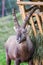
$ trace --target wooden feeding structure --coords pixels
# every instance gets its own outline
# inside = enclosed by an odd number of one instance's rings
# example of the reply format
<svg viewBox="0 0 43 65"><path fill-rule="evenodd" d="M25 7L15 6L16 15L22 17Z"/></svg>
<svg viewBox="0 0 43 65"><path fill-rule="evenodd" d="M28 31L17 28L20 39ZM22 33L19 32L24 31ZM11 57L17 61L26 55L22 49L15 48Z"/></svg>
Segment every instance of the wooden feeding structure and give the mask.
<svg viewBox="0 0 43 65"><path fill-rule="evenodd" d="M38 12L33 13L31 17L30 18L31 25L35 36L37 35L37 31L34 23L33 17L35 17L37 22L38 28L41 34L43 34L42 24L43 22L43 11L39 11L41 12L36 13ZM26 15L27 14L28 14L29 10L27 11L26 9L25 11L25 6L28 5L36 5L40 7L40 9L42 5L43 7L43 2L37 1L39 2L35 2L31 1L30 3L30 1L26 2L28 1L17 0L17 4L18 4L21 15L23 20L25 19Z"/></svg>

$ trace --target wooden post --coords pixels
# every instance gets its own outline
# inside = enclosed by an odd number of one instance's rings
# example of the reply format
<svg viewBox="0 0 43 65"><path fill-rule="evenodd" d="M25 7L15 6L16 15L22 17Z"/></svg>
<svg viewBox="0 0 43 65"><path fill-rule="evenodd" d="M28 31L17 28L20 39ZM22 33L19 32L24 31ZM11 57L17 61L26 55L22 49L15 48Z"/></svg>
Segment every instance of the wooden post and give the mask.
<svg viewBox="0 0 43 65"><path fill-rule="evenodd" d="M43 65L43 59L41 60L42 64Z"/></svg>
<svg viewBox="0 0 43 65"><path fill-rule="evenodd" d="M38 59L34 59L33 63L35 64L33 65L39 65L39 63Z"/></svg>
<svg viewBox="0 0 43 65"><path fill-rule="evenodd" d="M36 18L38 25L41 35L43 33L41 25L39 16L37 15L39 14L35 14L36 16Z"/></svg>
<svg viewBox="0 0 43 65"><path fill-rule="evenodd" d="M30 20L32 27L32 28L34 32L35 37L36 35L36 31L35 27L32 16L31 15Z"/></svg>
<svg viewBox="0 0 43 65"><path fill-rule="evenodd" d="M40 14L41 18L41 19L43 23L43 13Z"/></svg>
<svg viewBox="0 0 43 65"><path fill-rule="evenodd" d="M25 2L21 0L22 1L18 0L17 1L17 3L19 7L20 11L20 12L22 16L23 22L27 13L28 14L29 13L25 12L24 5L38 5L38 6L42 5L43 7L43 2L29 2L31 1L27 2L25 0ZM40 19L38 15L40 15L43 23L43 14L40 14L40 11L37 15L37 13L33 13L32 17L33 16L35 16L37 21L38 27L41 34L43 33L43 32L41 24ZM33 31L34 31L34 35L36 36L36 30L33 19L31 16L30 19Z"/></svg>
<svg viewBox="0 0 43 65"><path fill-rule="evenodd" d="M24 5L19 5L18 4L19 8L22 18L23 22L25 18L25 14ZM20 0L17 0L17 2L20 2Z"/></svg>
<svg viewBox="0 0 43 65"><path fill-rule="evenodd" d="M37 6L42 5L43 7L43 2L37 1L39 2L34 2L28 1L30 2L24 1L26 2L22 1L17 2L18 5L39 5Z"/></svg>

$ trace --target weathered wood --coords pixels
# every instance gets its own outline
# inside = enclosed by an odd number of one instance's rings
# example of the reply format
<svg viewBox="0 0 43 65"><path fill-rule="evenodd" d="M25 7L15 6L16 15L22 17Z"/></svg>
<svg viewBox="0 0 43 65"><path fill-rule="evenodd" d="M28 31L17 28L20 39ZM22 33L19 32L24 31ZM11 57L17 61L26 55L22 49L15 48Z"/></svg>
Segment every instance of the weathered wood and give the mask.
<svg viewBox="0 0 43 65"><path fill-rule="evenodd" d="M43 65L43 60L42 58L41 63Z"/></svg>
<svg viewBox="0 0 43 65"><path fill-rule="evenodd" d="M43 12L38 12L38 13L33 13L32 16L36 16L36 14L37 14L41 17L42 23L43 21ZM28 13L29 12L26 12L26 16Z"/></svg>
<svg viewBox="0 0 43 65"><path fill-rule="evenodd" d="M25 18L25 12L23 4L21 7L19 4L19 8L22 16L23 21Z"/></svg>
<svg viewBox="0 0 43 65"><path fill-rule="evenodd" d="M32 28L34 32L35 37L36 35L36 31L34 23L32 16L30 18L30 23L31 21Z"/></svg>
<svg viewBox="0 0 43 65"><path fill-rule="evenodd" d="M41 34L43 33L41 24L38 14L36 14L36 18L39 29Z"/></svg>
<svg viewBox="0 0 43 65"><path fill-rule="evenodd" d="M34 65L39 65L39 60L38 59L34 59L33 61Z"/></svg>
<svg viewBox="0 0 43 65"><path fill-rule="evenodd" d="M25 18L25 14L24 5L19 5L18 4L19 8L22 18L23 22ZM17 2L20 2L20 0L17 0Z"/></svg>
<svg viewBox="0 0 43 65"><path fill-rule="evenodd" d="M43 2L38 2L40 1L36 2L32 2L28 1L30 2L24 1L26 2L22 1L18 2L17 0L17 4L20 5L39 5L37 6L42 5L43 7Z"/></svg>
<svg viewBox="0 0 43 65"><path fill-rule="evenodd" d="M32 2L36 2L41 0L32 0Z"/></svg>
<svg viewBox="0 0 43 65"><path fill-rule="evenodd" d="M41 19L43 23L43 13L40 14L41 18Z"/></svg>
<svg viewBox="0 0 43 65"><path fill-rule="evenodd" d="M34 2L41 1L42 3L43 0L31 0Z"/></svg>
<svg viewBox="0 0 43 65"><path fill-rule="evenodd" d="M43 6L43 2L38 1L38 2L30 2L31 1L27 2L27 1L23 1L23 0L17 0L17 4L18 4L23 21L25 19L25 17L29 13L25 11L24 5L38 5L38 6ZM38 28L39 28L41 35L43 33L42 26L41 26L40 18L39 18L40 15L41 19L43 23L43 12L37 12L37 13L33 13L32 16L30 19L31 20L32 29L33 29L34 35L36 36L36 29L35 29L35 25L34 24L33 18L32 18L34 16L36 17L37 23L38 24ZM39 15L39 16L38 15Z"/></svg>
<svg viewBox="0 0 43 65"><path fill-rule="evenodd" d="M37 12L39 13L33 13L32 16L35 16L37 14L40 16L43 15L43 12ZM25 13L28 14L28 12Z"/></svg>

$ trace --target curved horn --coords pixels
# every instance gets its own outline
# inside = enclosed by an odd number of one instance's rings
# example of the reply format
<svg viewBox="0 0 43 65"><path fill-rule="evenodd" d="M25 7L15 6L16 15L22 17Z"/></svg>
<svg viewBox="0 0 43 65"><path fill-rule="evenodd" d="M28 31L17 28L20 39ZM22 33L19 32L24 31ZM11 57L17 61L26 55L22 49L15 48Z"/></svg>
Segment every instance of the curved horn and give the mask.
<svg viewBox="0 0 43 65"><path fill-rule="evenodd" d="M30 19L30 18L34 12L36 10L40 8L37 6L33 7L33 8L30 12L30 14L29 12L25 19L22 27L25 28L27 23L28 23L28 19Z"/></svg>
<svg viewBox="0 0 43 65"><path fill-rule="evenodd" d="M34 8L36 5L32 5L28 8L30 9L27 9L24 7L25 8L25 12L27 12Z"/></svg>
<svg viewBox="0 0 43 65"><path fill-rule="evenodd" d="M15 9L12 9L12 12L14 20L14 24L16 28L19 28L20 26L17 19Z"/></svg>

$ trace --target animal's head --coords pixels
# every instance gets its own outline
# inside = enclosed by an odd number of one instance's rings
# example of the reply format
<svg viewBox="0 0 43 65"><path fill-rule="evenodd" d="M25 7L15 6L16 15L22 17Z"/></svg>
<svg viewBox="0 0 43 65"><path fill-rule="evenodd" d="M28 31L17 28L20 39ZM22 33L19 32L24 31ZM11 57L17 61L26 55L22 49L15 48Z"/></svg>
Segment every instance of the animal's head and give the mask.
<svg viewBox="0 0 43 65"><path fill-rule="evenodd" d="M25 41L26 40L27 30L26 28L19 26L15 27L14 25L14 30L15 30L17 35L17 39L19 43Z"/></svg>
<svg viewBox="0 0 43 65"><path fill-rule="evenodd" d="M39 8L36 6L34 6L32 10L30 12L26 17L24 21L22 26L19 25L16 15L15 10L13 10L14 22L15 26L14 27L15 30L17 35L17 39L19 42L19 43L26 40L27 31L26 28L27 21L28 21L35 10Z"/></svg>

